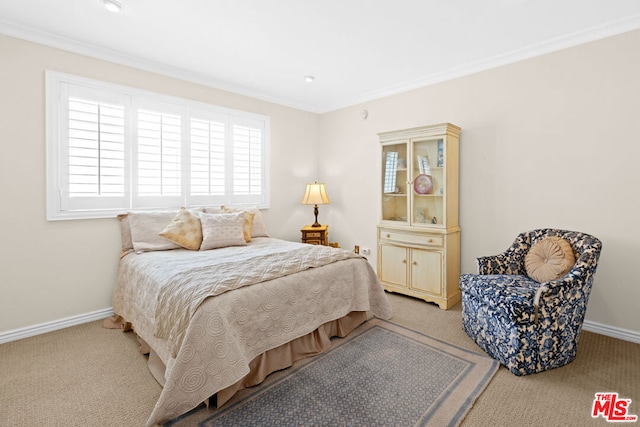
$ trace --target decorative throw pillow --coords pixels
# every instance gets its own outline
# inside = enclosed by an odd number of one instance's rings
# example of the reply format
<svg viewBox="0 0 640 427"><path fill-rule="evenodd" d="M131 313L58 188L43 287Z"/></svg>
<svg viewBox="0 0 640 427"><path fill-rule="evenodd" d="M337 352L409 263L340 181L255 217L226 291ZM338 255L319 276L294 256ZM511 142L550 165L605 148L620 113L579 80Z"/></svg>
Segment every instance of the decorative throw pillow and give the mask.
<svg viewBox="0 0 640 427"><path fill-rule="evenodd" d="M244 222L243 232L245 240L247 243L251 241L252 236L254 219L256 214L248 210L234 209L230 209L223 206L222 205L221 209L223 213L234 213L243 212L245 221Z"/></svg>
<svg viewBox="0 0 640 427"><path fill-rule="evenodd" d="M165 229L159 233L159 235L189 250L198 250L202 242L202 231L200 218L183 207Z"/></svg>
<svg viewBox="0 0 640 427"><path fill-rule="evenodd" d="M206 250L231 246L242 246L246 245L243 232L244 222L244 214L240 212L232 214L209 214L203 213L200 218L202 226L203 239L200 248L201 251Z"/></svg>
<svg viewBox="0 0 640 427"><path fill-rule="evenodd" d="M247 211L243 211L244 218L243 229L243 235L246 242L251 242L252 236L253 223L255 215L255 213Z"/></svg>
<svg viewBox="0 0 640 427"><path fill-rule="evenodd" d="M553 236L544 238L533 245L525 257L525 266L527 274L529 277L541 283L555 280L562 277L570 271L576 261L573 251L569 243L565 239Z"/></svg>
<svg viewBox="0 0 640 427"><path fill-rule="evenodd" d="M176 211L148 211L143 212L129 212L128 216L134 250L137 252L167 250L181 248L177 244L159 235L171 222L176 215Z"/></svg>
<svg viewBox="0 0 640 427"><path fill-rule="evenodd" d="M244 209L244 211L255 214L254 215L251 228L251 237L270 237L267 231L261 211L256 207L251 207L253 208ZM219 209L206 207L205 210L206 213L217 213L221 212L228 213L233 213L243 211L240 209L228 208L222 205Z"/></svg>

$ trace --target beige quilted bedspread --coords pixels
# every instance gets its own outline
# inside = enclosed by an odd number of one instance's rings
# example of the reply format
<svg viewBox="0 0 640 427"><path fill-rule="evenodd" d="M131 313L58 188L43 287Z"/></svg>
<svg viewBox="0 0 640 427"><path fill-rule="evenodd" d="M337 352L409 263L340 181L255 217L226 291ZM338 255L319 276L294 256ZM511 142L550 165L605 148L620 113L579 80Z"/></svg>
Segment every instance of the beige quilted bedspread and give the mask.
<svg viewBox="0 0 640 427"><path fill-rule="evenodd" d="M207 258L192 266L187 270L182 270L171 276L167 276L161 290L155 318L157 322L155 336L169 340L171 355L175 356L183 338L188 323L196 309L207 297L216 296L228 291L289 275L311 268L317 268L341 260L358 257L352 251L336 250L328 246L314 245L308 245L279 252L258 255L245 260L219 261Z"/></svg>
<svg viewBox="0 0 640 427"><path fill-rule="evenodd" d="M133 324L136 331L155 351L166 366L164 387L156 406L148 421L148 425L155 425L172 419L190 410L215 393L235 383L249 372L249 362L258 355L311 332L324 323L340 318L352 311L370 311L380 318L390 318L391 309L377 277L366 260L347 251L321 246L306 245L269 238L256 238L247 247L232 247L200 252L183 250L162 251L127 255L121 260L114 298L114 312ZM194 297L187 301L185 295Z"/></svg>

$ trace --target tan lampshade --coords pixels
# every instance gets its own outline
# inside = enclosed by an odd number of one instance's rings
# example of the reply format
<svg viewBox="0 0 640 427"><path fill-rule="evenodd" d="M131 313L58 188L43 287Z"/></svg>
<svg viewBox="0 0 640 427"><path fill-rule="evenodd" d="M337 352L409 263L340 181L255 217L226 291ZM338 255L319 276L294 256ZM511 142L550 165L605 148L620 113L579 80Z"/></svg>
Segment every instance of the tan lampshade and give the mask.
<svg viewBox="0 0 640 427"><path fill-rule="evenodd" d="M318 204L329 204L330 201L326 192L325 183L320 183L314 182L314 183L306 185L306 190L301 202L302 204L309 205L314 205L314 209L315 221L312 225L312 227L319 227L322 225L317 221L318 215Z"/></svg>
<svg viewBox="0 0 640 427"><path fill-rule="evenodd" d="M314 183L306 185L306 190L301 202L303 204L308 205L325 204L329 204L330 201L326 192L325 183L320 183L314 182Z"/></svg>

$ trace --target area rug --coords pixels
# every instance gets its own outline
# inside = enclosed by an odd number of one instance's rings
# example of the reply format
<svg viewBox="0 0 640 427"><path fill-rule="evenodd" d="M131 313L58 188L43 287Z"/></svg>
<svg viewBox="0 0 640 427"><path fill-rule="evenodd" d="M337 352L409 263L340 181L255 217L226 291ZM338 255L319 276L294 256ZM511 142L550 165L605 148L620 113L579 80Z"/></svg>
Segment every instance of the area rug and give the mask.
<svg viewBox="0 0 640 427"><path fill-rule="evenodd" d="M463 349L387 321L372 319L355 330L346 338L334 340L334 346L323 354L307 359L303 363L282 372L279 378L255 387L240 399L235 399L218 409L199 408L165 425L180 426L319 426L458 426L498 369L499 363L485 356Z"/></svg>

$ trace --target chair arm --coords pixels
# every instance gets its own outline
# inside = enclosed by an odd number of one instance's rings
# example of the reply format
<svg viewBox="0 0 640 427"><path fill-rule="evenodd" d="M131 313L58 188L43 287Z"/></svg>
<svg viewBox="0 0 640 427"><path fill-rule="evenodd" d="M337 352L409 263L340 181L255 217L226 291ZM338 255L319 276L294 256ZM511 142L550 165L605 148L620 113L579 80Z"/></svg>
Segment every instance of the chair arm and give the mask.
<svg viewBox="0 0 640 427"><path fill-rule="evenodd" d="M594 255L590 253L586 254L583 254L569 272L563 277L545 283L541 283L541 287L545 287L548 291L544 294L552 295L556 294L567 288L583 285L588 280L592 280L596 264L597 266L597 256L594 260Z"/></svg>
<svg viewBox="0 0 640 427"><path fill-rule="evenodd" d="M571 292L570 289L577 287L584 287L587 280L592 280L593 276L585 273L584 269L574 267L569 273L561 278L541 284L537 290L534 299L534 306L535 312L534 323L537 323L538 313L541 298L548 301L552 298L559 297L566 301L566 298L571 298L565 292Z"/></svg>
<svg viewBox="0 0 640 427"><path fill-rule="evenodd" d="M524 274L522 265L521 267L522 262L518 259L514 259L509 252L496 255L477 257L477 264L478 274L482 275L497 274Z"/></svg>

